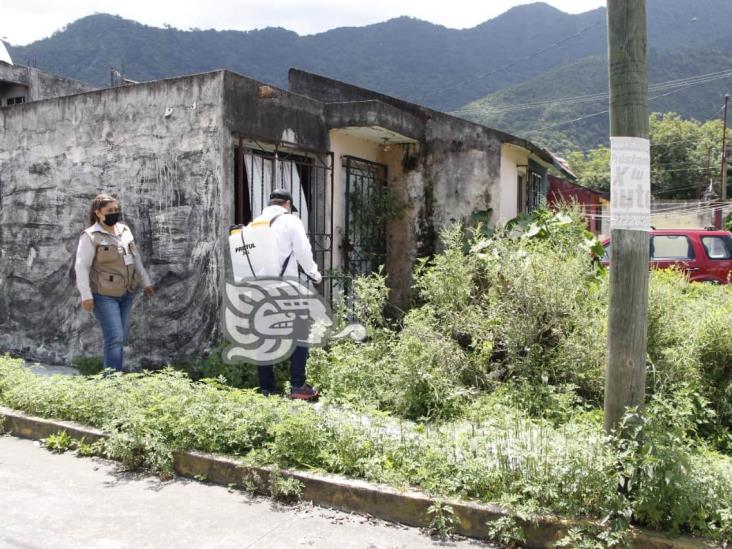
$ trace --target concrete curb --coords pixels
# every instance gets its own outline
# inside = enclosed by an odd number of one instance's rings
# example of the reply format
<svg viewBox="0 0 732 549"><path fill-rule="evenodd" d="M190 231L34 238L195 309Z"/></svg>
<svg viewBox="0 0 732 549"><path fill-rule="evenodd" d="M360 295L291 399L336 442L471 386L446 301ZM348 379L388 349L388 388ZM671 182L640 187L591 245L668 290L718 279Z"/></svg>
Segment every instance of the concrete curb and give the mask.
<svg viewBox="0 0 732 549"><path fill-rule="evenodd" d="M428 527L431 519L427 509L436 501L421 493L396 490L390 487L330 475L282 470L281 477L297 479L302 485L302 498L315 504L350 512L369 514L381 519L417 527ZM487 523L503 517L512 517L524 529L526 547L552 547L573 527L592 524L588 522L573 521L552 517L543 517L536 522L530 522L515 516L505 509L491 505L447 500L443 503L452 507L456 521L455 533L473 538L491 539ZM265 493L272 472L270 469L243 465L239 460L229 457L192 451L174 453L174 468L177 474L191 478L203 478L217 484L251 488L255 487ZM15 436L37 440L62 431L77 439L93 442L108 436L101 431L72 422L51 420L29 416L17 411L0 407L0 429ZM690 549L716 547L712 542L690 537L670 538L660 533L642 529L633 529L633 543L635 547L653 549Z"/></svg>

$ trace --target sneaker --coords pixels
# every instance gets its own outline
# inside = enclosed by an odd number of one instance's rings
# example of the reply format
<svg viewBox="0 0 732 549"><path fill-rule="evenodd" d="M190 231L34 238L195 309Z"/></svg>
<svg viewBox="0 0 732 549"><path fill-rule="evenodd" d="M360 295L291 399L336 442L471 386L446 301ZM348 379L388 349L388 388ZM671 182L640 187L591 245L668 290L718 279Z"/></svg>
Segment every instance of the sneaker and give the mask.
<svg viewBox="0 0 732 549"><path fill-rule="evenodd" d="M319 396L318 390L306 384L301 387L295 388L291 390L290 397L292 399L299 399L308 401L312 400L316 400Z"/></svg>

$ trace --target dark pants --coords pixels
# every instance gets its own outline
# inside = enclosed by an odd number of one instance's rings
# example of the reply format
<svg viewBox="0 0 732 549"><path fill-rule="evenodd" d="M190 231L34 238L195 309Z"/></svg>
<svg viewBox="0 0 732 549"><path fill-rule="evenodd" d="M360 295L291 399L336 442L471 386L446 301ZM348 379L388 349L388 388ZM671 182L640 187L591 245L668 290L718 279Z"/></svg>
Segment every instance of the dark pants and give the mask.
<svg viewBox="0 0 732 549"><path fill-rule="evenodd" d="M306 381L306 363L309 351L308 347L301 347L299 346L295 348L290 360L290 383L292 388L302 387ZM266 366L258 366L259 387L262 392L273 393L276 391L276 387L274 369L271 364Z"/></svg>

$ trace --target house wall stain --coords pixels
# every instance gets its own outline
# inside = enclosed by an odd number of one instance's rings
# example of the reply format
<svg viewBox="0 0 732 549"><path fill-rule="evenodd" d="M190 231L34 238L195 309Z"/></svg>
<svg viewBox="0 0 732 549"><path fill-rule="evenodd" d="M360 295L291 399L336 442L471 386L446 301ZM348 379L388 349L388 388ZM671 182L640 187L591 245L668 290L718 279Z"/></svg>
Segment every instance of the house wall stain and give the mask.
<svg viewBox="0 0 732 549"><path fill-rule="evenodd" d="M124 221L132 230L158 293L152 300L137 295L130 328L130 362L145 365L160 364L174 355L205 350L218 338L220 267L223 263L222 181L223 133L222 72L200 76L169 80L141 86L130 86L0 109L0 163L3 167L0 194L0 349L51 363L68 363L73 355L101 355L101 335L95 319L81 309L79 294L71 277L76 248L92 197L105 191L119 198Z"/></svg>

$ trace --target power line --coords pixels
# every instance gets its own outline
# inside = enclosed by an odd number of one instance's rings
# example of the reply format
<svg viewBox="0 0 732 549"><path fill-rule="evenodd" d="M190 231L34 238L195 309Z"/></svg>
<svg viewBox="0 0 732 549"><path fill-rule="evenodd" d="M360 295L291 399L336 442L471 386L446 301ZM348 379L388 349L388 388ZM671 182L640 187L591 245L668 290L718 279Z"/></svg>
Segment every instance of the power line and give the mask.
<svg viewBox="0 0 732 549"><path fill-rule="evenodd" d="M718 167L703 167L692 164L687 164L687 166L692 166L687 168L669 169L664 169L663 172L665 173L669 173L681 171L709 171L713 170L716 171ZM669 163L668 165L673 165L673 163ZM681 166L685 166L682 163ZM653 168L653 165L650 166Z"/></svg>
<svg viewBox="0 0 732 549"><path fill-rule="evenodd" d="M547 100L492 107L481 107L477 104L452 111L452 115L467 114L494 114L536 108L558 104L567 105L573 105L588 102L593 102L609 99L609 92L598 92L598 93L556 98ZM687 88L722 79L732 78L732 68L720 71L657 83L649 86L649 92L656 92L670 90L675 90L650 99L654 99L667 96Z"/></svg>
<svg viewBox="0 0 732 549"><path fill-rule="evenodd" d="M552 128L561 126L567 124L590 118L604 114L609 113L609 109L605 109L605 110L576 118L571 120L554 124L541 128L533 130L527 130L527 133L535 133L544 131Z"/></svg>
<svg viewBox="0 0 732 549"><path fill-rule="evenodd" d="M590 118L604 114L609 112L609 109L607 109L602 111L583 116L575 119L564 122L559 123L548 126L535 130L527 130L528 133L532 133L541 132L552 128ZM676 93L682 90L678 89L658 96L648 98L650 101ZM726 78L732 77L732 70L730 73ZM690 84L688 87L699 84Z"/></svg>
<svg viewBox="0 0 732 549"><path fill-rule="evenodd" d="M699 139L696 137L688 137L668 142L651 142L651 148L658 147L667 147L674 144L685 142L695 142L699 143ZM569 152L576 153L586 153L595 151L603 149L609 149L609 144L605 143L586 149L576 149ZM712 147L711 150L715 151L720 147Z"/></svg>
<svg viewBox="0 0 732 549"><path fill-rule="evenodd" d="M651 210L651 217L657 216L666 217L670 215L701 214L713 212L720 207L718 204L713 204L705 202L699 202L697 206L691 205L687 207L677 208L665 210ZM611 219L613 215L609 214L595 213L592 211L583 212L582 210L579 214L586 218L599 219ZM722 207L727 207L731 204L727 203L727 205ZM579 203L574 206L581 206Z"/></svg>

